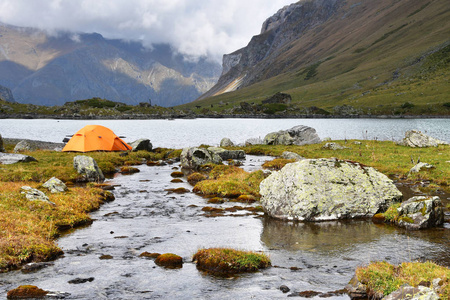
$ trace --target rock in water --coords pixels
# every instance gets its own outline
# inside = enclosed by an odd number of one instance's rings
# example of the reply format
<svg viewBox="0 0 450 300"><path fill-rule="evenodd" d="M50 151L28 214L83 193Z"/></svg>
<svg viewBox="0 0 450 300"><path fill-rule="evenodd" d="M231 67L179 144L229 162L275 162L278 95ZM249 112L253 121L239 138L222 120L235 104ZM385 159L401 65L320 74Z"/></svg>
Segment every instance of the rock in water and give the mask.
<svg viewBox="0 0 450 300"><path fill-rule="evenodd" d="M0 133L0 152L5 152L5 150L3 144L3 139Z"/></svg>
<svg viewBox="0 0 450 300"><path fill-rule="evenodd" d="M26 155L20 154L4 153L0 153L0 163L3 164L12 164L20 162L30 162L37 161L34 157Z"/></svg>
<svg viewBox="0 0 450 300"><path fill-rule="evenodd" d="M211 153L216 154L222 158L222 160L237 159L245 159L245 152L242 150L227 150L222 148L216 147L209 147L208 150Z"/></svg>
<svg viewBox="0 0 450 300"><path fill-rule="evenodd" d="M405 228L414 230L435 227L442 225L444 222L444 213L441 200L436 196L432 197L420 196L415 196L404 202L401 205L397 210L399 214L397 225Z"/></svg>
<svg viewBox="0 0 450 300"><path fill-rule="evenodd" d="M289 164L284 167L279 172L275 172L260 183L261 204L265 212L276 218L288 220L313 221L342 219L362 217L371 217L376 213L385 211L392 202L400 199L402 194L388 177L372 168L356 163L333 159L307 159Z"/></svg>
<svg viewBox="0 0 450 300"><path fill-rule="evenodd" d="M191 169L197 169L201 166L209 163L216 164L222 164L222 158L218 155L203 148L191 147L193 148L184 148L180 156L180 163L182 168Z"/></svg>
<svg viewBox="0 0 450 300"><path fill-rule="evenodd" d="M448 145L449 143L442 141L439 140L424 134L420 131L414 130L410 130L405 133L405 138L397 143L397 144L405 146L414 147L436 147L441 144L445 144Z"/></svg>
<svg viewBox="0 0 450 300"><path fill-rule="evenodd" d="M73 162L74 167L77 171L78 173L82 175L85 181L94 182L101 182L105 180L105 178L101 170L98 166L96 162L92 157L79 155L81 156L75 156Z"/></svg>
<svg viewBox="0 0 450 300"><path fill-rule="evenodd" d="M152 150L153 145L151 143L149 139L140 139L128 144L132 147L132 151L137 151L142 150L146 151L151 152Z"/></svg>
<svg viewBox="0 0 450 300"><path fill-rule="evenodd" d="M266 135L264 139L264 144L269 145L300 145L320 143L321 141L314 128L302 125L298 125L288 130L284 131L273 132Z"/></svg>
<svg viewBox="0 0 450 300"><path fill-rule="evenodd" d="M67 191L67 187L62 181L55 177L53 177L47 181L43 184L43 187L47 188L51 193L59 193Z"/></svg>

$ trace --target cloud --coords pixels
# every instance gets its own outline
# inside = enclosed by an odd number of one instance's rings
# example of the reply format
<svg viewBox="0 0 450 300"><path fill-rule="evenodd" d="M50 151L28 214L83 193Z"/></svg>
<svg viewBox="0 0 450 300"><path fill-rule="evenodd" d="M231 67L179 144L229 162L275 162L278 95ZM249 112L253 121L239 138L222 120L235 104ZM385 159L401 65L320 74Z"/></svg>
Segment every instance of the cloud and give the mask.
<svg viewBox="0 0 450 300"><path fill-rule="evenodd" d="M206 55L216 59L221 59L222 55L236 50L245 46L253 35L259 34L263 21L284 6L292 3L296 0L152 0L4 0L0 0L0 22L18 26L39 28L54 33L61 31L68 31L76 33L88 33L97 32L108 38L115 38L131 40L140 40L147 46L157 43L169 43L180 52L189 57L196 57Z"/></svg>

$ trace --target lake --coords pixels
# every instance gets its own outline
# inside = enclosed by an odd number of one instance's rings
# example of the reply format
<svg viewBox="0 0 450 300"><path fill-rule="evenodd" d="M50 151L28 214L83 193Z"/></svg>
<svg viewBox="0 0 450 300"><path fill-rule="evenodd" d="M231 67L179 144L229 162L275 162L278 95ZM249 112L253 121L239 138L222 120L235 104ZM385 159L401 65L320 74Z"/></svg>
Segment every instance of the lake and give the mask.
<svg viewBox="0 0 450 300"><path fill-rule="evenodd" d="M450 119L187 119L165 120L88 120L18 119L0 119L0 134L6 138L18 138L38 140L53 142L61 142L66 135L71 135L86 125L96 124L105 126L111 129L119 136L125 136L125 141L130 142L142 138L150 139L154 147L180 148L205 144L217 146L222 138L227 137L237 144L243 143L250 138L263 138L268 133L291 128L297 125L305 125L315 128L320 138L329 137L336 140L355 139L401 140L407 130L416 129L444 141L450 142Z"/></svg>

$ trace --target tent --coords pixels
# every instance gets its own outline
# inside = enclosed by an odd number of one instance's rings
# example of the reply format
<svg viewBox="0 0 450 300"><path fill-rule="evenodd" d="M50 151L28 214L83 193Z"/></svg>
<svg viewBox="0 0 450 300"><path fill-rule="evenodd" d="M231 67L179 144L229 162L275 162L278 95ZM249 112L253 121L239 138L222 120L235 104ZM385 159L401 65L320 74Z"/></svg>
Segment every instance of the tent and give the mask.
<svg viewBox="0 0 450 300"><path fill-rule="evenodd" d="M100 125L87 125L74 134L70 140L66 144L62 151L88 152L89 151L117 151L130 150L133 148L130 146L113 133L114 132L108 128Z"/></svg>

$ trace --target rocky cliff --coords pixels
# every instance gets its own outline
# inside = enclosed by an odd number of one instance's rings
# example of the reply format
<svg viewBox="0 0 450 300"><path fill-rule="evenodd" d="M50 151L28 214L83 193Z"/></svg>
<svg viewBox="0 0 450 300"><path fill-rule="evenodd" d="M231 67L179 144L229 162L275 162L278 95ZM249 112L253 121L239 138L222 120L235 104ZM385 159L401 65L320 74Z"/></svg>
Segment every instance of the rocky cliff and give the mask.
<svg viewBox="0 0 450 300"><path fill-rule="evenodd" d="M3 86L0 86L0 99L4 100L8 102L15 102L13 95L10 89Z"/></svg>
<svg viewBox="0 0 450 300"><path fill-rule="evenodd" d="M141 43L104 39L100 34L84 34L62 33L56 36L50 36L39 30L9 26L0 24L0 84L10 88L18 102L45 105L61 105L68 101L98 97L133 104L151 101L152 105L171 106L191 102L214 85L221 71L220 65L202 58L197 62L188 62L168 45L156 45L151 49L144 48Z"/></svg>

